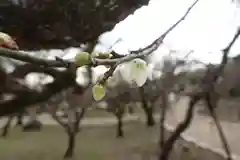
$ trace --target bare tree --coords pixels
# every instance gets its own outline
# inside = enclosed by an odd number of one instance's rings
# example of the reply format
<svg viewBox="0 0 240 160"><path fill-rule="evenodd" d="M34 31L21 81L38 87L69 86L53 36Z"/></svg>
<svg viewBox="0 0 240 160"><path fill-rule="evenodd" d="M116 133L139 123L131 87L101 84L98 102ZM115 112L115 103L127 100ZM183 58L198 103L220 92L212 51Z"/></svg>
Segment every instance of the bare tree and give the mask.
<svg viewBox="0 0 240 160"><path fill-rule="evenodd" d="M117 121L116 136L118 138L124 137L123 124L123 118L126 110L127 104L128 104L133 101L132 100L131 94L129 89L129 85L127 83L121 82L122 83L118 83L116 86L112 87L108 87L107 90L106 94L104 98L104 101L107 102L107 111L111 113L115 116Z"/></svg>
<svg viewBox="0 0 240 160"><path fill-rule="evenodd" d="M80 123L83 118L86 111L86 107L80 107L78 102L79 100L80 103L83 98L83 94L78 94L74 93L72 88L71 88L54 97L49 101L47 105L48 111L52 118L59 124L63 127L68 136L68 146L66 151L64 155L64 158L70 158L74 156L75 144L75 140L76 136L80 130ZM58 113L58 112L61 106L62 108L64 104L65 110L67 114L67 118L61 117Z"/></svg>
<svg viewBox="0 0 240 160"><path fill-rule="evenodd" d="M146 125L149 127L151 127L155 125L154 115L154 109L156 102L158 99L160 93L159 90L158 85L157 87L156 83L148 81L148 82L141 87L139 89L140 98L140 102L143 104L141 105L146 116Z"/></svg>
<svg viewBox="0 0 240 160"><path fill-rule="evenodd" d="M0 56L11 58L23 61L28 62L29 66L20 67L17 69L22 71L17 74L6 74L6 72L0 73L0 77L4 82L4 87L0 89L0 93L10 93L14 94L14 98L10 100L6 100L0 103L0 116L4 116L9 115L15 113L20 110L33 105L47 101L48 99L62 91L66 90L66 89L75 87L76 69L80 66L73 62L68 61L58 58L55 60L48 60L41 58L37 58L33 56L27 55L18 51L14 51L6 49L0 48ZM92 58L89 66L93 66L104 65L110 66L110 68L104 75L102 79L101 79L96 83L105 85L104 84L113 73L119 64L138 58L147 56L157 49L163 42L165 38L178 24L184 20L188 13L191 9L197 2L197 0L190 8L183 17L171 26L160 36L151 44L144 48L134 51L130 51L130 55L122 56L117 58L113 56L111 59L106 59ZM8 81L13 81L20 78L31 72L45 73L52 76L55 80L51 83L44 85L42 91L35 91L31 89L27 88L28 89L21 88L24 85L20 84L16 85L21 89L13 89L13 87L6 85ZM100 32L105 31L101 26L94 24L93 27L99 27L100 29L92 35L94 29L90 29L90 32L86 32L83 28L82 33L89 33L87 34L81 35L80 41L88 43L92 40L96 41L96 37L98 37ZM134 2L126 3L129 1L124 1L127 6L131 6L130 9L134 8L133 6L140 6ZM78 129L73 128L67 129L67 132L72 134L72 129L75 131ZM70 149L75 145L71 143L73 138L69 138ZM80 93L83 93L86 89L83 87L79 87ZM61 70L54 69L57 67L63 67L67 70ZM83 113L83 110L81 110L78 115L74 117L80 117L81 113ZM69 125L60 122L64 127ZM69 155L67 150L66 157ZM40 5L36 2L36 6ZM102 15L98 11L97 14ZM129 12L129 7L126 8ZM89 25L84 25L84 27ZM166 142L165 144L170 144ZM94 19L95 20L99 22L98 20ZM76 29L79 31L79 28ZM100 17L100 21L102 20Z"/></svg>
<svg viewBox="0 0 240 160"><path fill-rule="evenodd" d="M11 115L8 117L7 116L7 121L2 128L2 132L1 135L2 137L6 137L8 136L12 121L15 116L17 119L16 125L19 126L23 127L23 120L24 112L19 112L19 113Z"/></svg>
<svg viewBox="0 0 240 160"><path fill-rule="evenodd" d="M122 103L119 98L120 97L115 97L117 98L108 98L107 101L108 105L108 109L107 110L115 116L117 121L116 133L116 137L118 138L122 138L124 137L123 122L123 118L125 111L126 104Z"/></svg>
<svg viewBox="0 0 240 160"><path fill-rule="evenodd" d="M183 132L188 128L191 123L193 116L193 111L196 104L196 103L202 99L206 102L206 106L209 110L210 114L213 119L216 126L225 151L227 156L226 160L232 160L231 153L230 149L225 136L222 129L215 112L215 109L217 104L218 98L216 98L215 85L216 82L222 73L226 64L227 64L229 51L236 40L239 37L240 33L240 29L238 29L235 35L232 40L229 44L224 50L223 48L223 54L221 63L217 68L208 70L207 71L203 80L201 84L199 84L200 88L199 87L197 91L194 91L189 93L190 99L186 115L184 119L181 123L179 123L171 136L167 139L162 148L162 150L159 156L159 160L167 160L172 149L173 145L180 136L182 132Z"/></svg>

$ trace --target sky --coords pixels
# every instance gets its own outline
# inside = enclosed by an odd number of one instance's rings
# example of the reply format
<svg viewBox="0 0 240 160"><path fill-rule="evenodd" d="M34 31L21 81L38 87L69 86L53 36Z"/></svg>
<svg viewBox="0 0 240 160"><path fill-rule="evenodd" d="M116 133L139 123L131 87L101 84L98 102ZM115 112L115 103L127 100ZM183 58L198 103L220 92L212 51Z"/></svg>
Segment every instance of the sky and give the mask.
<svg viewBox="0 0 240 160"><path fill-rule="evenodd" d="M221 50L227 45L234 35L238 26L240 26L240 6L230 0L199 0L199 1L184 21L171 32L166 38L163 45L152 55L151 60L154 62L160 62L163 56L169 53L169 50L176 50L178 51L174 56L182 58L191 50L195 50L188 58L189 60L194 59L207 63L219 63L221 58ZM123 21L117 24L112 31L104 34L100 38L101 44L95 50L104 51L108 50L119 38L121 41L113 46L113 49L120 54L128 54L130 50L136 50L144 47L150 44L173 24L182 17L194 0L151 0L149 5L138 9L134 14L129 16ZM240 49L240 40L237 40L231 51L231 56L239 54Z"/></svg>

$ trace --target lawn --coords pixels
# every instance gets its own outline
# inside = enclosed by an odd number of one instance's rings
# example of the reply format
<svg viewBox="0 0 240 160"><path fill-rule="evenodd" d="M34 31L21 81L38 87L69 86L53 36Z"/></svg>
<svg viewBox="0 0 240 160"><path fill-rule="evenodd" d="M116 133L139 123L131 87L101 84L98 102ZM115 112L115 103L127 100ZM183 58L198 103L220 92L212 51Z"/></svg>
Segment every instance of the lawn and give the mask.
<svg viewBox="0 0 240 160"><path fill-rule="evenodd" d="M102 109L96 108L98 109L94 109L90 110L90 108L86 113L85 117L114 117L114 115L112 113L108 112L104 109ZM134 114L144 114L144 112L140 106L136 106L135 108L134 106Z"/></svg>
<svg viewBox="0 0 240 160"><path fill-rule="evenodd" d="M74 160L156 160L157 151L158 149L157 145L158 133L157 127L146 129L145 125L139 122L131 122L124 124L125 138L121 139L115 139L115 126L101 127L83 127L77 138L77 145ZM0 159L3 160L61 160L66 149L67 137L62 128L58 126L44 126L41 132L29 133L24 133L18 128L12 129L8 138L4 139L0 139ZM223 160L223 158L211 152L207 152L193 144L185 143L187 142L180 139L175 147L174 154L170 160L219 160Z"/></svg>
<svg viewBox="0 0 240 160"><path fill-rule="evenodd" d="M77 142L76 153L74 159L77 160L133 160L139 160L142 155L146 156L152 154L152 148L155 146L153 142L156 137L156 129L150 129L146 130L145 126L137 122L126 124L124 128L126 135L124 139L115 139L115 126L105 127L86 127L82 129L77 138ZM21 132L19 128L12 129L10 134L8 138L0 140L0 159L3 160L61 160L66 148L67 138L61 127L45 126L41 132L31 133L25 133Z"/></svg>
<svg viewBox="0 0 240 160"><path fill-rule="evenodd" d="M85 115L86 118L103 117L113 117L114 119L114 115L108 112L104 109L94 109L92 110L87 110L86 114Z"/></svg>

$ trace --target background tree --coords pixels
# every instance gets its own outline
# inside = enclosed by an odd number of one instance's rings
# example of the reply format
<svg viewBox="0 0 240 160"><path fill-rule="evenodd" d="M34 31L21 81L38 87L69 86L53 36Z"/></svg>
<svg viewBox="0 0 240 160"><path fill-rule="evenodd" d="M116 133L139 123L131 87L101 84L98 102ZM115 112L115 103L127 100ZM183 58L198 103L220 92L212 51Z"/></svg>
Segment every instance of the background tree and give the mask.
<svg viewBox="0 0 240 160"><path fill-rule="evenodd" d="M78 62L72 62L59 58L59 57L54 60L49 60L33 57L35 56L28 56L21 52L16 52L0 48L0 52L1 56L5 56L16 59L21 60L25 62L31 63L31 65L17 68L17 70L21 70L21 72L16 72L19 74L11 74L11 77L9 74L3 75L3 78L9 78L10 80L14 80L17 78L22 78L30 72L34 72L45 73L52 76L54 79L54 81L50 83L45 85L41 91L36 91L32 89L22 89L18 92L12 91L10 87L6 92L14 93L15 97L12 99L3 101L0 105L0 116L3 116L15 113L21 109L47 100L54 95L62 91L75 86L76 82L75 83L76 75L76 71L78 67L82 67L83 64L79 64ZM113 56L113 58L105 59L93 58L89 59L87 66L93 66L104 65L111 66L101 79L97 81L97 85L101 85L104 86L108 78L112 76L116 68L121 64L127 62L134 63L141 66L144 63L137 63L140 61L139 58L144 57L150 54L158 48L162 44L164 39L167 35L170 32L185 18L190 11L193 6L198 2L196 1L188 10L184 16L174 24L168 28L165 32L150 45L142 49L135 51L131 51L129 55L123 56L121 58L117 58ZM166 152L162 152L162 154L167 160L169 153L169 147L165 147ZM54 68L61 67L67 68L64 70L58 70ZM79 87L80 92L83 93L85 88L83 87ZM172 144L167 141L165 146L170 146L170 150ZM139 86L141 86L137 78L135 76L135 80ZM180 133L176 131L175 135ZM23 86L20 83L19 86Z"/></svg>
<svg viewBox="0 0 240 160"><path fill-rule="evenodd" d="M1 31L9 34L16 38L16 40L21 49L29 50L27 49L35 50L45 48L66 48L70 46L76 46L78 47L82 44L95 42L102 33L109 31L119 22L124 19L130 14L142 6L148 4L149 0L132 1L124 0L114 0L116 1L108 0L101 1L95 0L86 0L82 1L74 0L68 1L60 0L45 0L41 1L35 0L2 0L0 6L1 24Z"/></svg>
<svg viewBox="0 0 240 160"><path fill-rule="evenodd" d="M52 98L47 105L47 109L51 116L57 123L63 127L68 136L68 146L66 151L64 155L64 158L71 158L74 156L74 152L76 144L75 145L76 140L75 139L77 134L80 130L80 123L83 118L87 108L82 106L80 107L79 105L84 96L81 92L81 94L77 93L79 94L74 93L74 92L73 88L71 88L66 91L65 91L58 95ZM61 105L64 105L67 116L66 118L59 115L58 114L59 108L60 110ZM61 103L61 102L65 102L66 103Z"/></svg>

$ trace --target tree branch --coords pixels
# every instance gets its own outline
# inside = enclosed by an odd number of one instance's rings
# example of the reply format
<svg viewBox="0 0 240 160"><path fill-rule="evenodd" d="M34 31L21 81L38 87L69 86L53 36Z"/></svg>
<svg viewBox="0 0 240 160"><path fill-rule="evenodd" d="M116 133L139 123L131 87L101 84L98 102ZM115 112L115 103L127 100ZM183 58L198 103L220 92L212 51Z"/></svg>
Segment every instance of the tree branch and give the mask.
<svg viewBox="0 0 240 160"><path fill-rule="evenodd" d="M56 111L54 112L50 112L51 117L60 125L68 132L70 130L70 126L62 120L61 119L58 115L57 117Z"/></svg>
<svg viewBox="0 0 240 160"><path fill-rule="evenodd" d="M46 100L52 95L57 93L57 92L74 84L75 75L68 74L69 77L65 77L65 73L57 78L61 77L61 80L56 78L54 82L50 84L46 85L45 90L40 93L35 92L31 91L32 92L26 92L22 95L18 95L14 100L8 102L0 103L4 107L0 107L0 116L11 113L15 111L19 108L25 107L28 105ZM150 54L158 48L162 43L167 34L175 28L180 22L184 20L187 15L193 7L199 0L196 0L194 4L190 7L181 19L174 24L157 39L150 45L142 49L136 51L132 51L131 54L121 58L109 59L97 59L93 58L92 63L96 65L112 65L109 71L106 72L103 78L99 83L104 83L112 74L118 65L124 62L132 60L136 58L144 57ZM63 61L46 60L44 59L34 57L23 53L6 49L0 48L0 56L7 57L18 60L42 66L49 67L63 67L67 68L70 66L76 66L74 63ZM19 104L17 108L12 106ZM64 80L64 84L60 82Z"/></svg>
<svg viewBox="0 0 240 160"><path fill-rule="evenodd" d="M31 63L37 65L48 67L66 67L68 66L67 63L59 62L61 61L51 60L47 60L42 58L38 58L34 56L29 55L23 52L18 51L14 50L7 49L5 48L1 48L0 46L0 56L10 58L17 60L19 60L25 62Z"/></svg>
<svg viewBox="0 0 240 160"><path fill-rule="evenodd" d="M82 107L80 112L76 111L75 115L76 119L75 126L74 124L74 129L76 132L79 131L79 124L83 118L86 112L87 108L83 107L83 109Z"/></svg>
<svg viewBox="0 0 240 160"><path fill-rule="evenodd" d="M8 100L1 102L0 103L0 117L3 116L16 112L23 109L23 108L28 107L33 104L43 102L49 99L50 97L67 88L75 85L75 77L72 73L67 70L67 71L62 72L57 76L53 82L46 85L44 87L42 90L43 91L33 91L35 90L24 91L20 94L16 95L16 97L12 100Z"/></svg>
<svg viewBox="0 0 240 160"><path fill-rule="evenodd" d="M162 148L161 153L159 157L159 160L167 160L174 144L177 139L181 136L181 133L185 131L189 126L192 120L193 116L194 107L195 105L201 98L199 95L193 95L189 103L189 107L188 108L187 113L183 121L179 124L177 126L175 130L171 136L167 140L164 144Z"/></svg>
<svg viewBox="0 0 240 160"><path fill-rule="evenodd" d="M205 97L204 98L206 102L206 107L207 107L209 111L211 116L213 119L218 131L219 135L220 138L222 142L223 148L225 151L227 156L227 160L232 160L232 158L230 148L225 135L224 134L223 130L219 121L216 114L215 108L217 107L217 103L218 99L216 99L216 95L215 91L214 84L222 73L226 65L228 60L228 56L231 48L239 36L240 34L240 27L239 27L236 33L231 41L225 49L223 49L223 54L221 63L217 69L216 70L212 77L213 77L212 80L214 83L210 83L208 89L205 93Z"/></svg>
<svg viewBox="0 0 240 160"><path fill-rule="evenodd" d="M196 0L188 9L184 15L174 24L170 27L158 38L152 43L146 47L135 51L131 51L131 54L127 56L121 58L111 59L108 61L115 61L116 63L105 73L104 78L99 81L100 84L104 84L107 79L112 75L114 71L117 67L120 64L125 62L130 61L136 58L140 58L148 56L150 54L156 50L157 50L159 46L163 43L163 41L168 34L184 20L191 10L197 3L200 0Z"/></svg>
<svg viewBox="0 0 240 160"><path fill-rule="evenodd" d="M197 3L200 0L196 0L188 9L182 17L174 24L169 28L158 38L151 44L148 46L142 49L140 49L136 51L131 51L131 54L138 54L140 53L144 55L146 54L146 55L153 52L154 51L163 43L163 41L168 34L176 27L185 19L192 9Z"/></svg>
<svg viewBox="0 0 240 160"><path fill-rule="evenodd" d="M225 137L222 131L221 126L217 119L216 118L214 111L214 106L211 106L209 95L213 93L214 91L214 85L219 76L221 75L224 68L227 62L227 58L230 50L232 46L240 34L240 29L239 27L235 35L232 40L229 44L224 50L223 48L223 55L221 63L217 69L213 72L207 72L204 78L205 80L203 84L203 91L200 92L191 97L191 98L187 112L183 122L177 125L176 129L170 137L165 143L159 158L159 160L167 160L170 152L172 149L173 145L175 142L186 129L190 126L190 122L192 121L194 105L200 100L202 99L207 100L207 106L211 113L212 111L212 116L217 126L220 137L223 142L223 145L229 160L231 160L231 153L229 148ZM208 74L212 73L211 74L211 75Z"/></svg>

